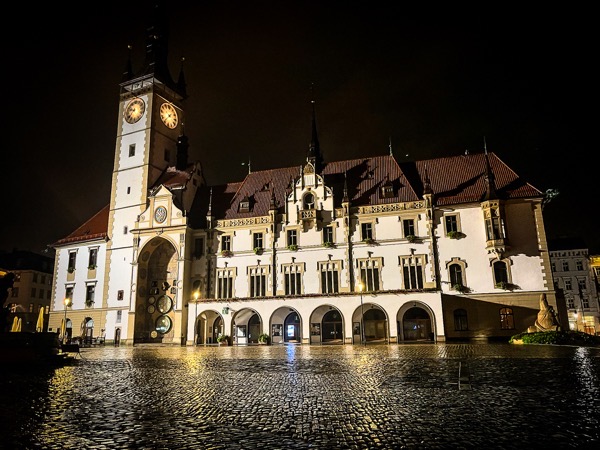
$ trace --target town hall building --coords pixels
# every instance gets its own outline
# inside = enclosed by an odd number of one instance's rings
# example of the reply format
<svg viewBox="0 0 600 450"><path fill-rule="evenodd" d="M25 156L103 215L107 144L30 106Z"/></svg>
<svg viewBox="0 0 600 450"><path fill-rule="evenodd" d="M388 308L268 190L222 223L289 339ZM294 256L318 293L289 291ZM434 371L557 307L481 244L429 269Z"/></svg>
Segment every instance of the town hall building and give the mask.
<svg viewBox="0 0 600 450"><path fill-rule="evenodd" d="M169 71L163 25L158 23L148 29L147 56L141 71L133 71L131 61L120 85L118 123L110 203L73 232L51 244L56 251L53 293L48 329L67 339L91 340L102 334L107 343L138 344L214 345L220 336L229 336L231 345L258 344L260 335L267 334L271 344L394 344L481 339L506 339L534 325L542 293L567 327L565 306L556 303L542 212L543 193L522 179L493 151L399 163L392 153L340 161L325 161L320 148L314 102L312 108L312 136L303 165L249 172L245 178L220 185L207 184L200 161L188 161L189 142L183 128L187 95L183 70L175 80Z"/></svg>

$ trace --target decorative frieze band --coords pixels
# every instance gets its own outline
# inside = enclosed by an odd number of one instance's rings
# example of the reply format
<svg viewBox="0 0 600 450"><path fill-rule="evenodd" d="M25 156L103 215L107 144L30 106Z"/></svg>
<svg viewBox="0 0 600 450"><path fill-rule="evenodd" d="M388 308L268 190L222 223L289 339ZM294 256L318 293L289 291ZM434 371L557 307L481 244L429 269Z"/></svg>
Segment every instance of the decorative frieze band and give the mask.
<svg viewBox="0 0 600 450"><path fill-rule="evenodd" d="M258 217L253 217L236 219L222 220L217 220L217 227L231 227L248 226L266 224L270 223L271 220L269 216L262 216Z"/></svg>
<svg viewBox="0 0 600 450"><path fill-rule="evenodd" d="M414 201L416 202L411 202L388 204L376 205L362 206L358 207L358 213L363 214L370 214L390 212L395 212L408 210L415 209L422 209L426 206L424 201Z"/></svg>

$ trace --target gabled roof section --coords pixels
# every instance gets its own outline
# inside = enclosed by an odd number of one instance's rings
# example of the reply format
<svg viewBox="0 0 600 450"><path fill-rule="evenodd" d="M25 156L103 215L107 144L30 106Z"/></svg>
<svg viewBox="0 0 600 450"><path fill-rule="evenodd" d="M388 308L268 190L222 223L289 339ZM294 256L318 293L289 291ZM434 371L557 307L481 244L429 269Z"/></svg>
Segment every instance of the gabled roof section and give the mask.
<svg viewBox="0 0 600 450"><path fill-rule="evenodd" d="M54 247L58 247L74 243L78 243L102 239L106 240L108 237L108 229L109 205L107 205L82 225L66 237L57 241L49 246Z"/></svg>
<svg viewBox="0 0 600 450"><path fill-rule="evenodd" d="M162 185L170 189L170 190L183 189L192 177L195 167L195 163L191 163L183 170L179 170L173 166L166 168L152 186L151 191L153 193Z"/></svg>
<svg viewBox="0 0 600 450"><path fill-rule="evenodd" d="M286 197L289 192L290 181L299 175L301 168L300 166L259 171L249 173L241 183L234 183L229 186L228 194L231 194L231 190L237 186L237 190L229 199L229 203L225 204L227 199L213 196L213 215L217 218L229 219L259 216L268 216L271 203L271 196L274 195L277 208L279 210L284 206ZM239 204L245 197L250 198L252 207L248 212L240 212ZM214 208L219 205L219 209Z"/></svg>
<svg viewBox="0 0 600 450"><path fill-rule="evenodd" d="M418 193L422 194L423 185L422 181L428 174L436 205L448 205L483 201L487 192L486 169L486 157L484 153L479 153L419 161L401 164L401 168L409 177ZM495 185L497 194L500 199L533 198L543 197L543 193L521 178L494 153L489 152L488 155L490 167L495 179Z"/></svg>
<svg viewBox="0 0 600 450"><path fill-rule="evenodd" d="M343 198L344 181L347 180L349 198L353 206L415 201L419 198L398 165L393 156L388 155L327 163L322 172L325 184L333 190L335 206L340 206ZM290 181L297 179L301 172L301 166L291 167L253 172L248 174L242 183L236 183L239 188L233 197L229 199L229 204L223 203L228 199L213 197L213 215L219 219L229 219L262 216L268 215L271 205L272 196L274 198L278 212L282 212L287 196L290 192ZM240 209L239 204L246 197L251 200L251 209L247 213ZM382 188L387 181L393 184L393 195L388 197L384 195ZM214 209L217 204L225 210ZM230 196L233 185L228 185Z"/></svg>
<svg viewBox="0 0 600 450"><path fill-rule="evenodd" d="M342 200L345 178L347 182L348 198L352 206L361 206L416 201L420 199L393 156L387 155L327 163L322 173L325 180L325 184L333 189L335 205L339 206ZM391 183L393 190L393 195L385 196L382 188L387 183Z"/></svg>

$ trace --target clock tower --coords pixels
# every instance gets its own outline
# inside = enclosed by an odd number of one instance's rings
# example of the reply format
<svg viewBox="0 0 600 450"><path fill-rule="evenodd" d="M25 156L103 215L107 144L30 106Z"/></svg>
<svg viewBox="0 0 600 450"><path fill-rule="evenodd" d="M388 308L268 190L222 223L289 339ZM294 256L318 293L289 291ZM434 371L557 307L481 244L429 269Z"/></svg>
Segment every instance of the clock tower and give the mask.
<svg viewBox="0 0 600 450"><path fill-rule="evenodd" d="M114 308L128 309L130 326L135 316L135 251L138 239L132 232L140 216L148 207L150 189L166 169L176 164L178 139L183 133L184 110L183 103L187 96L184 76L181 70L177 82L172 78L167 64L168 34L168 17L162 6L163 2L158 2L154 10L152 25L147 28L145 61L140 71L134 71L130 56L120 87L118 120L109 214L105 288L105 306L109 312Z"/></svg>

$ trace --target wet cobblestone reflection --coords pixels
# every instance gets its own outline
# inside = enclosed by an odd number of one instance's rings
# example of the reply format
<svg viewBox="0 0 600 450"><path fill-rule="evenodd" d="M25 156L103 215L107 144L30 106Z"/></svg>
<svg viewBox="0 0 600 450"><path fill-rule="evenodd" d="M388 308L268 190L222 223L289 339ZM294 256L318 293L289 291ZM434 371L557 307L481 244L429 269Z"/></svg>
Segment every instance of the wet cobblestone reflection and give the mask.
<svg viewBox="0 0 600 450"><path fill-rule="evenodd" d="M437 345L188 347L106 347L83 349L79 364L28 375L16 369L1 371L0 419L5 431L0 448L15 449L335 449L462 448L593 448L600 445L600 348L534 346L441 344ZM458 389L458 367L469 375L468 389Z"/></svg>

